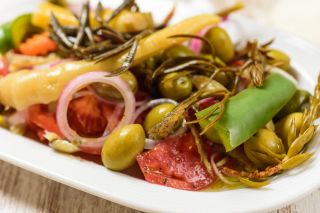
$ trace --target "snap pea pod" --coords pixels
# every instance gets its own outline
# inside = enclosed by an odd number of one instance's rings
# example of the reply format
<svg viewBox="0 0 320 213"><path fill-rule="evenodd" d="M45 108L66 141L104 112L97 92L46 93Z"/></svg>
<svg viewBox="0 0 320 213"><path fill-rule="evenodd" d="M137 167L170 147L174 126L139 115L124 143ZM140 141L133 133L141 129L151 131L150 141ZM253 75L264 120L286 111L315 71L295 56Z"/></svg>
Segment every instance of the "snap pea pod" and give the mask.
<svg viewBox="0 0 320 213"><path fill-rule="evenodd" d="M295 94L296 88L295 84L293 82L282 75L277 73L272 73L266 79L263 86L259 88L253 87L246 89L231 98L226 104L224 113L220 120L211 128L205 133L206 137L214 141L219 140L225 147L226 151L230 151L243 143L256 133L261 128L273 118L291 98ZM214 112L210 118L200 121L200 125L203 130L215 117L216 115ZM196 113L198 119L210 112L215 105L214 105Z"/></svg>
<svg viewBox="0 0 320 213"><path fill-rule="evenodd" d="M72 79L84 73L96 70L105 70L111 72L121 67L127 55L128 51L125 51L96 64L94 61L82 61L65 62L51 68L30 72L28 69L10 74L4 78L0 79L0 102L5 105L18 109L23 109L31 105L39 103L46 104L55 101L59 98L64 86ZM171 36L182 33L191 34L196 34L202 29L209 25L217 24L220 20L220 16L204 14L189 18L181 22L154 33L140 41L133 63L135 65L145 60L174 45L184 42L187 38L168 38Z"/></svg>

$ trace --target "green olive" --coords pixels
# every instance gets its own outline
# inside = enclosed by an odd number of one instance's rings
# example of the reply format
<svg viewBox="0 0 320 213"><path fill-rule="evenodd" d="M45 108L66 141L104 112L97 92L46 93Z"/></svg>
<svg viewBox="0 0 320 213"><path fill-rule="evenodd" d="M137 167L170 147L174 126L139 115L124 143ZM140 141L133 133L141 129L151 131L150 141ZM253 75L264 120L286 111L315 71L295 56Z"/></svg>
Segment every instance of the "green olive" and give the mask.
<svg viewBox="0 0 320 213"><path fill-rule="evenodd" d="M260 129L256 134L247 141L244 144L244 150L247 156L252 162L256 166L263 169L264 168L271 165L274 165L280 161L281 161L284 156L285 152L285 149L280 138L272 131L267 129Z"/></svg>
<svg viewBox="0 0 320 213"><path fill-rule="evenodd" d="M153 29L154 25L151 13L132 12L128 10L124 10L118 14L115 18L111 20L109 24L111 28L121 33L130 33L139 32L148 29Z"/></svg>
<svg viewBox="0 0 320 213"><path fill-rule="evenodd" d="M181 101L188 97L191 94L192 90L192 83L189 77L184 75L182 75L179 73L169 73L163 77L159 84L159 90L163 97L172 99L177 101Z"/></svg>
<svg viewBox="0 0 320 213"><path fill-rule="evenodd" d="M61 6L65 6L63 7L67 6L67 4L65 0L50 0L48 1L54 4L60 5Z"/></svg>
<svg viewBox="0 0 320 213"><path fill-rule="evenodd" d="M281 51L276 49L273 49L267 53L268 59L268 63L272 65L276 65L282 69L287 71L288 69L289 71L290 63L290 57L288 55Z"/></svg>
<svg viewBox="0 0 320 213"><path fill-rule="evenodd" d="M212 80L208 83L209 79L210 80L207 76L201 75L193 75L192 78L192 82L197 89L199 89L207 85L206 90L204 90L201 96L203 97L207 97L210 96L215 93L219 91L227 91L227 89L217 81L216 80Z"/></svg>
<svg viewBox="0 0 320 213"><path fill-rule="evenodd" d="M162 55L162 60L164 61L168 59L174 59L180 57L196 56L195 55L195 54L192 50L187 47L183 45L175 45L165 50Z"/></svg>
<svg viewBox="0 0 320 213"><path fill-rule="evenodd" d="M210 61L215 63L216 64L221 67L225 67L227 65L223 62L225 61L223 61L218 57L213 58L212 54L200 54L201 57L206 59Z"/></svg>
<svg viewBox="0 0 320 213"><path fill-rule="evenodd" d="M297 113L292 113L283 118L278 122L277 122L275 126L275 130L278 136L281 138L285 145L287 149L291 144L289 144L288 138L291 127L291 124L294 123L297 133L300 129L303 121L303 113L299 112L295 112Z"/></svg>
<svg viewBox="0 0 320 213"><path fill-rule="evenodd" d="M123 127L112 132L107 138L103 146L101 154L103 164L106 167L113 170L120 171L124 170L128 168L134 164L137 155L143 151L145 142L145 132L140 124L131 124Z"/></svg>
<svg viewBox="0 0 320 213"><path fill-rule="evenodd" d="M276 115L275 120L278 120L292 113L297 112L303 112L306 105L309 103L310 93L304 90L297 90L295 94L286 105L282 108L280 112Z"/></svg>
<svg viewBox="0 0 320 213"><path fill-rule="evenodd" d="M111 86L106 84L98 83L93 84L93 86L96 93L100 96L106 99L115 100L122 100L122 96L118 90ZM129 87L134 94L138 89L138 85L136 77L129 71L127 71L119 75L121 79L123 79L129 86Z"/></svg>
<svg viewBox="0 0 320 213"><path fill-rule="evenodd" d="M145 60L137 65L137 66L131 68L133 73L134 73L137 78L142 79L146 79L149 73L151 76L153 72L158 66L161 62L161 55L155 55L157 56L150 57Z"/></svg>
<svg viewBox="0 0 320 213"><path fill-rule="evenodd" d="M214 79L220 83L224 86L228 88L229 88L230 85L233 85L234 79L235 78L233 74L229 72L219 72L215 75Z"/></svg>
<svg viewBox="0 0 320 213"><path fill-rule="evenodd" d="M243 146L238 146L238 147L229 152L227 152L227 156L228 155L240 162L244 165L246 170L253 170L253 168L252 163L246 155L244 151L244 150Z"/></svg>
<svg viewBox="0 0 320 213"><path fill-rule="evenodd" d="M161 104L153 108L147 115L144 121L144 129L147 131L153 127L155 125L164 119L175 107L175 105L170 103L163 103L165 104Z"/></svg>
<svg viewBox="0 0 320 213"><path fill-rule="evenodd" d="M235 55L235 51L234 46L230 37L227 32L223 29L219 27L213 27L206 33L204 37L209 40L210 44L211 43L215 50L216 55L222 60L225 62L229 62L234 56ZM209 47L206 45L204 45L202 51L202 52L209 53L210 51Z"/></svg>
<svg viewBox="0 0 320 213"><path fill-rule="evenodd" d="M152 70L155 70L157 66L157 61L156 57L152 57L148 58L148 59L144 61L145 67Z"/></svg>

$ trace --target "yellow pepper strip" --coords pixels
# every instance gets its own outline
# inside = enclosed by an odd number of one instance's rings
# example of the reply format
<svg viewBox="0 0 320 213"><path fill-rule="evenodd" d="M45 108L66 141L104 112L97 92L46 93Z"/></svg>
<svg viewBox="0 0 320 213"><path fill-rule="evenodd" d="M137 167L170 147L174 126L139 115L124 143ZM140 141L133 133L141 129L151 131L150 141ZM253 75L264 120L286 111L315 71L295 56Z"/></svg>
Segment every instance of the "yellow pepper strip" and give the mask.
<svg viewBox="0 0 320 213"><path fill-rule="evenodd" d="M121 66L126 56L128 51L126 51L98 63L87 61L81 61L67 62L60 64L48 69L30 71L26 70L12 73L0 80L0 102L6 106L10 106L19 110L23 109L31 105L40 103L45 104L55 101L59 98L63 89L68 82L79 75L92 71L99 70L103 70L111 72L115 70ZM205 27L213 24L217 24L221 19L215 15L199 15L187 19L177 24L156 32L141 40L135 57L134 64L137 64L167 48L179 43L185 42L185 38L167 38L177 34L195 34Z"/></svg>

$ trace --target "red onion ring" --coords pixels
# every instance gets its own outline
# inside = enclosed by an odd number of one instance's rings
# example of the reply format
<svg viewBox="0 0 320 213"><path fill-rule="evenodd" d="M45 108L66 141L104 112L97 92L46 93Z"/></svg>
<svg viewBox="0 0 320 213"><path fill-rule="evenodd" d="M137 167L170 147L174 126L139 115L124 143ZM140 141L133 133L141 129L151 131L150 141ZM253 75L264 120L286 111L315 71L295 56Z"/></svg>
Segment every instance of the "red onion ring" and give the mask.
<svg viewBox="0 0 320 213"><path fill-rule="evenodd" d="M109 74L108 72L98 71L94 72L90 72L79 76L70 82L64 89L60 97L58 104L56 116L59 128L64 136L70 141L80 141L84 143L80 145L80 149L91 150L90 153L96 153L100 151L105 140L108 135L104 135L98 138L86 138L81 136L75 131L71 128L68 122L67 117L68 106L73 97L73 94L92 83L103 83L108 84L116 88L121 94L123 96L125 109L123 118L119 123L116 128L119 128L126 124L130 124L133 116L135 112L135 98L129 87L121 78L117 76L113 77L104 77Z"/></svg>
<svg viewBox="0 0 320 213"><path fill-rule="evenodd" d="M225 177L224 176L219 170L217 165L214 160L215 156L215 154L212 154L210 158L210 162L214 172L218 177L221 181L229 185L236 185L239 183L231 181L230 181Z"/></svg>
<svg viewBox="0 0 320 213"><path fill-rule="evenodd" d="M91 91L97 100L101 101L103 103L114 105L119 104L117 103L122 103L124 102L112 101L108 100L104 98L103 98L97 94L93 88L89 87L89 91Z"/></svg>
<svg viewBox="0 0 320 213"><path fill-rule="evenodd" d="M202 41L199 39L191 39L191 41L189 47L192 50L197 54L199 54L201 50L202 46ZM197 35L202 37L203 36L204 36L209 29L215 25L210 25L212 26L208 26L201 30Z"/></svg>
<svg viewBox="0 0 320 213"><path fill-rule="evenodd" d="M189 45L189 48L195 52L197 54L199 54L201 50L202 46L202 41L198 39L192 39ZM216 25L210 25L206 27L201 30L197 35L202 37L203 36L206 34L209 29L215 26ZM228 20L228 16L224 16L222 22L223 23L227 22Z"/></svg>
<svg viewBox="0 0 320 213"><path fill-rule="evenodd" d="M107 118L108 122L108 124L104 134L108 134L108 131L112 131L112 129L114 129L115 122L119 116L121 116L123 109L124 106L123 103L121 103L116 105L115 106L115 107L111 116Z"/></svg>
<svg viewBox="0 0 320 213"><path fill-rule="evenodd" d="M139 107L146 104L150 101L151 98L149 94L140 90L141 91L138 91L135 95L137 101L136 102L136 107Z"/></svg>
<svg viewBox="0 0 320 213"><path fill-rule="evenodd" d="M95 96L94 92L90 90L83 90L85 91L81 91L76 93L71 97L74 99L80 98L86 96Z"/></svg>

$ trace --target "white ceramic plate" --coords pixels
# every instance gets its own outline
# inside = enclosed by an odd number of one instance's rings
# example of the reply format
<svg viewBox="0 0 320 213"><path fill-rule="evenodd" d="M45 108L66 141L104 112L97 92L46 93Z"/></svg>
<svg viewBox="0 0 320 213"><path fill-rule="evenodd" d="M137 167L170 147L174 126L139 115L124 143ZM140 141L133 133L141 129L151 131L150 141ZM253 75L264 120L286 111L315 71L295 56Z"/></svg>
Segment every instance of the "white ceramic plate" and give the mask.
<svg viewBox="0 0 320 213"><path fill-rule="evenodd" d="M43 176L92 194L126 206L144 211L162 212L253 212L269 210L292 202L316 189L320 184L319 172L320 168L320 157L316 156L310 161L297 169L279 176L268 186L262 189L255 190L251 189L241 189L229 191L213 192L193 192L178 190L161 186L150 184L142 180L131 177L124 174L110 171L101 166L94 163L57 153L48 147L32 140L12 134L7 131L0 129L0 158L8 162ZM245 19L234 17L228 27L234 39L245 38L255 38L265 41L271 38L276 38L275 46L284 50L291 56L293 66L298 72L298 79L302 87L311 90L315 83L317 74L320 68L320 51L310 44L296 37L267 28L259 26ZM5 7L1 6L0 14L4 14L1 10L8 11L6 16L0 20L5 20L15 16L19 10L27 10L35 7L36 0L22 1L14 0L5 2ZM169 1L159 1L155 3L150 1L145 5L168 8ZM208 11L208 6L204 4L197 7L192 7L192 13L199 12L203 9ZM183 6L184 10L179 13L179 19L189 11L191 7ZM20 5L14 9L13 5ZM313 145L308 149L315 149Z"/></svg>

